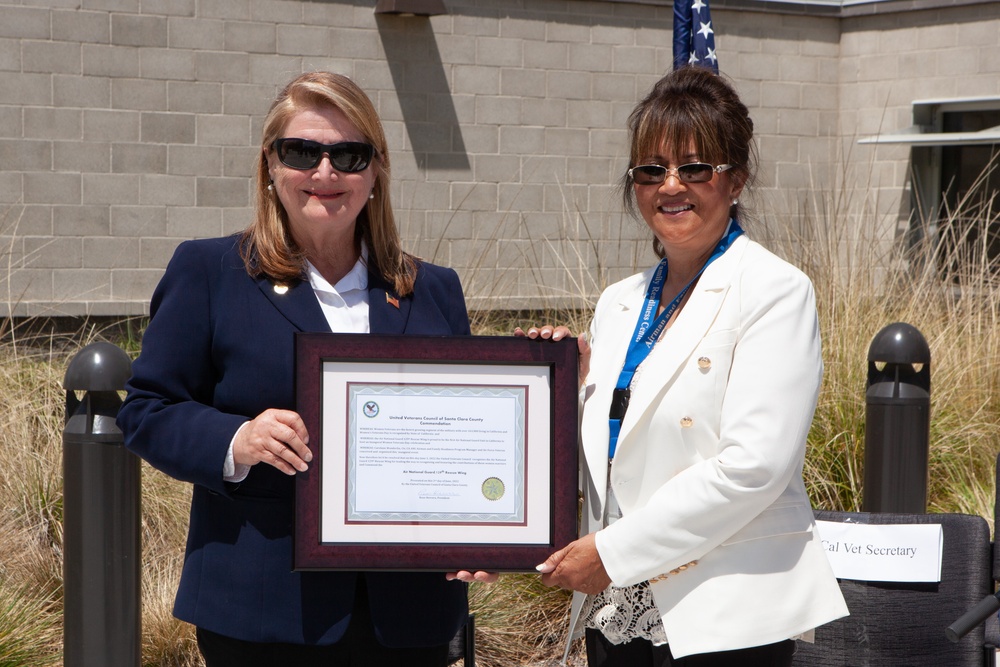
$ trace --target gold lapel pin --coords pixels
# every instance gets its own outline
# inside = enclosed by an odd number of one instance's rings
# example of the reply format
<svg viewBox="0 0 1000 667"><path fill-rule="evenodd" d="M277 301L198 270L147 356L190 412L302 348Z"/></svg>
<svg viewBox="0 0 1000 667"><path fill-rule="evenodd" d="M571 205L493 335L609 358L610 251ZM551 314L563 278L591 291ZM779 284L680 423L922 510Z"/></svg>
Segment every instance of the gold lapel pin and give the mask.
<svg viewBox="0 0 1000 667"><path fill-rule="evenodd" d="M701 369L709 369L712 364L710 358L703 356L697 360L698 367Z"/></svg>
<svg viewBox="0 0 1000 667"><path fill-rule="evenodd" d="M275 284L273 287L274 292L279 295L283 295L288 292L288 286L284 284Z"/></svg>

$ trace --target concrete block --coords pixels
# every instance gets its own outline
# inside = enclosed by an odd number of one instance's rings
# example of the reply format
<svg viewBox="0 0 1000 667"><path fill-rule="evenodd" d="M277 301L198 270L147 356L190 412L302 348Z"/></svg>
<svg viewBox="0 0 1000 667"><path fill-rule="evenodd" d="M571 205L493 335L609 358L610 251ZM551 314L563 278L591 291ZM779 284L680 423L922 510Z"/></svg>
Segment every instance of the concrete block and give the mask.
<svg viewBox="0 0 1000 667"><path fill-rule="evenodd" d="M51 39L51 23L49 10L44 8L24 7L7 4L3 9L3 19L0 23L0 37L11 37L19 39Z"/></svg>
<svg viewBox="0 0 1000 667"><path fill-rule="evenodd" d="M82 111L78 109L63 109L48 107L25 107L23 111L24 125L24 136L28 139L48 139L77 140L82 138Z"/></svg>
<svg viewBox="0 0 1000 667"><path fill-rule="evenodd" d="M57 237L72 237L77 239L88 236L106 236L110 228L110 214L109 207L101 205L89 205L83 206L74 205L70 206L52 206L52 223L53 235Z"/></svg>
<svg viewBox="0 0 1000 667"><path fill-rule="evenodd" d="M326 50L316 55L324 55L355 60L373 60L385 58L385 53L378 38L378 33L374 30L365 30L354 28L347 28L331 27L328 32Z"/></svg>
<svg viewBox="0 0 1000 667"><path fill-rule="evenodd" d="M111 43L124 46L149 47L166 47L168 43L167 36L167 18L162 16L122 14L111 14Z"/></svg>
<svg viewBox="0 0 1000 667"><path fill-rule="evenodd" d="M255 146L227 146L222 149L222 176L229 177L249 179L255 175L257 157L259 148ZM259 132L253 133L259 136Z"/></svg>
<svg viewBox="0 0 1000 667"><path fill-rule="evenodd" d="M520 181L520 157L515 155L477 155L472 157L473 167L473 175L476 181L485 182L507 183Z"/></svg>
<svg viewBox="0 0 1000 667"><path fill-rule="evenodd" d="M15 138L20 139L23 135L22 111L20 107L10 106L0 106L0 138Z"/></svg>
<svg viewBox="0 0 1000 667"><path fill-rule="evenodd" d="M522 39L493 37L479 37L477 41L477 64L489 67L519 67L523 65L524 58L523 53L523 43Z"/></svg>
<svg viewBox="0 0 1000 667"><path fill-rule="evenodd" d="M480 124L491 124L502 125L509 124L511 119L519 117L521 105L520 97L478 97L476 105L476 122Z"/></svg>
<svg viewBox="0 0 1000 667"><path fill-rule="evenodd" d="M0 218L3 222L2 233L21 238L28 236L42 236L49 237L53 235L52 212L54 207L47 205L26 205L17 207L5 207L4 213ZM3 239L0 247L11 248L11 240ZM21 174L12 174L20 182Z"/></svg>
<svg viewBox="0 0 1000 667"><path fill-rule="evenodd" d="M250 54L250 84L270 86L271 90L268 99L273 99L280 88L303 71L302 59L294 56L281 56L274 54L265 56Z"/></svg>
<svg viewBox="0 0 1000 667"><path fill-rule="evenodd" d="M243 21L226 21L224 31L224 48L228 51L238 51L250 53L258 53L273 54L276 49L276 26L272 23L251 22Z"/></svg>
<svg viewBox="0 0 1000 667"><path fill-rule="evenodd" d="M547 74L544 70L538 69L508 68L500 68L500 94L506 96L539 97L545 97Z"/></svg>
<svg viewBox="0 0 1000 667"><path fill-rule="evenodd" d="M566 127L568 123L568 106L566 100L547 98L542 99L532 98L524 98L522 101L519 122L525 125L552 127Z"/></svg>
<svg viewBox="0 0 1000 667"><path fill-rule="evenodd" d="M87 204L133 205L139 204L139 176L132 174L92 174L84 173L82 177L82 203Z"/></svg>
<svg viewBox="0 0 1000 667"><path fill-rule="evenodd" d="M221 234L225 236L236 234L242 232L248 225L252 219L253 213L252 209L248 206L236 207L222 209L222 229Z"/></svg>
<svg viewBox="0 0 1000 667"><path fill-rule="evenodd" d="M56 269L52 271L53 299L62 302L84 302L90 300L104 300L110 298L110 284L108 271L102 269Z"/></svg>
<svg viewBox="0 0 1000 667"><path fill-rule="evenodd" d="M285 25L277 25L276 34L277 53L281 55L313 56L325 56L330 55L330 32L328 28L319 26Z"/></svg>
<svg viewBox="0 0 1000 667"><path fill-rule="evenodd" d="M197 194L196 205L201 206L230 207L238 207L247 206L250 201L249 183L246 178L204 177L197 179Z"/></svg>
<svg viewBox="0 0 1000 667"><path fill-rule="evenodd" d="M106 44L110 43L111 26L110 16L107 12L93 11L85 11L78 8L72 9L53 9L51 13L51 27L52 39L61 41Z"/></svg>
<svg viewBox="0 0 1000 667"><path fill-rule="evenodd" d="M47 74L35 73L25 73L0 71L0 104L33 105L43 106L52 104L52 91L51 76Z"/></svg>
<svg viewBox="0 0 1000 667"><path fill-rule="evenodd" d="M209 52L197 52L195 57L196 77L198 81L245 83L249 81L249 54L237 53Z"/></svg>
<svg viewBox="0 0 1000 667"><path fill-rule="evenodd" d="M144 112L141 117L141 138L142 142L192 144L196 139L196 116L192 114Z"/></svg>
<svg viewBox="0 0 1000 667"><path fill-rule="evenodd" d="M139 259L139 251L140 239L136 238L106 237L86 237L82 239L83 253L83 268L103 268L107 269L136 266Z"/></svg>
<svg viewBox="0 0 1000 667"><path fill-rule="evenodd" d="M591 29L589 25L584 23L556 22L547 23L546 40L552 42L587 43L591 42Z"/></svg>
<svg viewBox="0 0 1000 667"><path fill-rule="evenodd" d="M224 34L225 22L220 20L210 20L204 17L195 18L181 17L169 17L168 22L168 44L169 48L200 50L220 50L220 35Z"/></svg>
<svg viewBox="0 0 1000 667"><path fill-rule="evenodd" d="M0 70L6 71L19 72L22 70L21 52L21 44L19 40L13 39L0 39Z"/></svg>
<svg viewBox="0 0 1000 667"><path fill-rule="evenodd" d="M451 208L456 210L469 211L497 211L497 184L487 183L464 183L458 182L451 185Z"/></svg>
<svg viewBox="0 0 1000 667"><path fill-rule="evenodd" d="M275 23L304 23L304 3L293 0L252 0L250 4L250 17L255 21ZM337 5L342 14L348 10L346 6Z"/></svg>
<svg viewBox="0 0 1000 667"><path fill-rule="evenodd" d="M24 253L25 263L33 268L60 269L82 268L82 244L80 238L60 238L26 237L24 241Z"/></svg>
<svg viewBox="0 0 1000 667"><path fill-rule="evenodd" d="M589 140L589 133L586 129L568 128L546 128L544 132L545 140L545 152L551 155L578 156L588 156L590 151Z"/></svg>
<svg viewBox="0 0 1000 667"><path fill-rule="evenodd" d="M162 206L115 206L110 208L110 235L114 237L133 238L139 238L156 236L160 237L167 236L167 208Z"/></svg>
<svg viewBox="0 0 1000 667"><path fill-rule="evenodd" d="M81 200L81 175L76 173L40 172L28 172L23 174L23 195L25 204L79 204Z"/></svg>
<svg viewBox="0 0 1000 667"><path fill-rule="evenodd" d="M496 95L500 92L501 69L497 68L486 68L475 66L457 65L452 68L453 92L457 94Z"/></svg>
<svg viewBox="0 0 1000 667"><path fill-rule="evenodd" d="M93 142L110 142L114 141L129 142L137 142L140 138L141 113L134 111L95 109L84 109L83 114L83 140Z"/></svg>
<svg viewBox="0 0 1000 667"><path fill-rule="evenodd" d="M154 6L143 6L143 13L159 15L185 17L194 17L196 12L197 0L157 0Z"/></svg>
<svg viewBox="0 0 1000 667"><path fill-rule="evenodd" d="M111 290L112 296L116 301L124 299L138 301L147 308L135 314L148 314L148 303L163 274L163 269L123 269L111 270ZM114 304L115 308L120 310L122 306Z"/></svg>
<svg viewBox="0 0 1000 667"><path fill-rule="evenodd" d="M53 100L55 106L60 107L99 108L108 108L111 103L111 82L106 78L55 74L52 78Z"/></svg>
<svg viewBox="0 0 1000 667"><path fill-rule="evenodd" d="M563 156L539 155L541 156L525 156L522 161L522 182L539 184L554 183L565 183L567 178L567 158Z"/></svg>
<svg viewBox="0 0 1000 667"><path fill-rule="evenodd" d="M173 144L164 147L167 151L167 158L166 173L173 175L202 176L222 176L222 148L213 146L179 145Z"/></svg>
<svg viewBox="0 0 1000 667"><path fill-rule="evenodd" d="M476 50L477 38L473 36L456 34L444 36L435 33L438 39L437 45L441 61L450 65L471 65L476 64Z"/></svg>
<svg viewBox="0 0 1000 667"><path fill-rule="evenodd" d="M517 183L506 183L500 182L498 193L498 210L505 212L516 212L527 213L542 210L544 206L544 186L535 184Z"/></svg>
<svg viewBox="0 0 1000 667"><path fill-rule="evenodd" d="M151 47L140 49L140 70L144 79L162 79L172 81L192 81L195 77L195 63L194 52L186 50Z"/></svg>
<svg viewBox="0 0 1000 667"><path fill-rule="evenodd" d="M166 231L162 236L185 239L190 238L197 238L216 237L222 235L222 211L218 208L192 207L167 207ZM249 225L250 219L246 219L245 225Z"/></svg>
<svg viewBox="0 0 1000 667"><path fill-rule="evenodd" d="M135 78L112 79L111 86L112 107L119 109L158 111L166 108L166 81L160 80L146 80Z"/></svg>
<svg viewBox="0 0 1000 667"><path fill-rule="evenodd" d="M550 71L548 75L547 90L549 96L559 99L589 99L591 90L592 74L585 72L558 72Z"/></svg>
<svg viewBox="0 0 1000 667"><path fill-rule="evenodd" d="M528 68L534 68L552 70L558 70L567 69L569 65L568 57L569 45L563 42L525 42L523 46L523 67Z"/></svg>
<svg viewBox="0 0 1000 667"><path fill-rule="evenodd" d="M165 172L167 167L167 146L163 144L143 143L116 143L111 146L112 173L135 173L144 174Z"/></svg>
<svg viewBox="0 0 1000 667"><path fill-rule="evenodd" d="M197 116L196 129L196 142L200 145L245 146L250 138L250 125L248 117L225 115L213 115L203 114Z"/></svg>
<svg viewBox="0 0 1000 667"><path fill-rule="evenodd" d="M499 127L499 152L503 154L519 155L545 155L545 128L541 127L508 125Z"/></svg>
<svg viewBox="0 0 1000 667"><path fill-rule="evenodd" d="M190 206L196 203L196 177L158 174L142 174L140 178L140 205L147 206Z"/></svg>
<svg viewBox="0 0 1000 667"><path fill-rule="evenodd" d="M16 171L44 171L52 169L52 142L48 141L13 139L0 139L0 162L5 170Z"/></svg>
<svg viewBox="0 0 1000 667"><path fill-rule="evenodd" d="M140 55L138 47L128 46L115 46L99 44L82 44L81 48L82 62L82 73L91 76L103 76L119 78L140 76Z"/></svg>
<svg viewBox="0 0 1000 667"><path fill-rule="evenodd" d="M250 15L250 2L247 0L199 0L198 6L198 10L199 15L211 18L219 18L223 19L235 17L246 17Z"/></svg>
<svg viewBox="0 0 1000 667"><path fill-rule="evenodd" d="M111 149L110 144L103 142L83 142L76 140L69 141L56 141L52 143L54 171L85 173L109 173L111 169Z"/></svg>
<svg viewBox="0 0 1000 667"><path fill-rule="evenodd" d="M167 111L176 112L216 114L223 112L223 84L179 81L167 81Z"/></svg>
<svg viewBox="0 0 1000 667"><path fill-rule="evenodd" d="M79 74L81 70L81 45L77 43L63 42L23 40L21 58L23 72L41 72L55 74Z"/></svg>

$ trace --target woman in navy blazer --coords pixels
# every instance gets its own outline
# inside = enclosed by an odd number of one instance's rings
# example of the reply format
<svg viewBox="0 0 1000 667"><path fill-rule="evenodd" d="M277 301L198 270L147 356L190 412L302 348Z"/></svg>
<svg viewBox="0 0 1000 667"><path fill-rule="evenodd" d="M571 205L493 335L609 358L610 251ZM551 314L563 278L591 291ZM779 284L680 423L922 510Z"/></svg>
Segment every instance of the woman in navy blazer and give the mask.
<svg viewBox="0 0 1000 667"><path fill-rule="evenodd" d="M451 335L471 333L464 298L456 272L420 261L402 251L389 199L389 157L382 125L367 95L345 76L319 72L296 77L278 96L265 119L257 164L255 220L243 233L227 238L190 241L180 244L153 296L150 320L118 420L128 448L168 475L194 484L187 549L173 614L196 626L199 645L208 665L445 665L448 643L467 619L467 584L441 573L371 572L292 572L293 476L309 467L308 434L293 404L294 333L300 331Z"/></svg>

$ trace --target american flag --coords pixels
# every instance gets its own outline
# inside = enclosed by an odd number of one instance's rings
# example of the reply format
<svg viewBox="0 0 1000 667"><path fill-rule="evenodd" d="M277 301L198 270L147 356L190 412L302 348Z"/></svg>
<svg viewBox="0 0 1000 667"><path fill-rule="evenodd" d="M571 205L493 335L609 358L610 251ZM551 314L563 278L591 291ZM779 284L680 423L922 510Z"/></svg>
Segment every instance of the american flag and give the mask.
<svg viewBox="0 0 1000 667"><path fill-rule="evenodd" d="M707 0L674 0L673 43L674 70L690 64L709 68L718 74L718 60L716 54L714 34Z"/></svg>

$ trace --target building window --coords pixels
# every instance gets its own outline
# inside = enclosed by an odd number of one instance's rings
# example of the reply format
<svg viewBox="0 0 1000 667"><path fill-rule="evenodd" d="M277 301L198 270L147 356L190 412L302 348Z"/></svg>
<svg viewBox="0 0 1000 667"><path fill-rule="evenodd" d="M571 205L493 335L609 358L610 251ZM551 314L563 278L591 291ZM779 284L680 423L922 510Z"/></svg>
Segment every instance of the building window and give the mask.
<svg viewBox="0 0 1000 667"><path fill-rule="evenodd" d="M970 262L990 261L993 273L1000 273L1000 98L965 98L959 99L915 101L913 105L913 126L900 131L863 139L858 143L875 144L907 144L911 146L912 200L910 226L917 238L930 240L937 245L940 269L950 275Z"/></svg>

